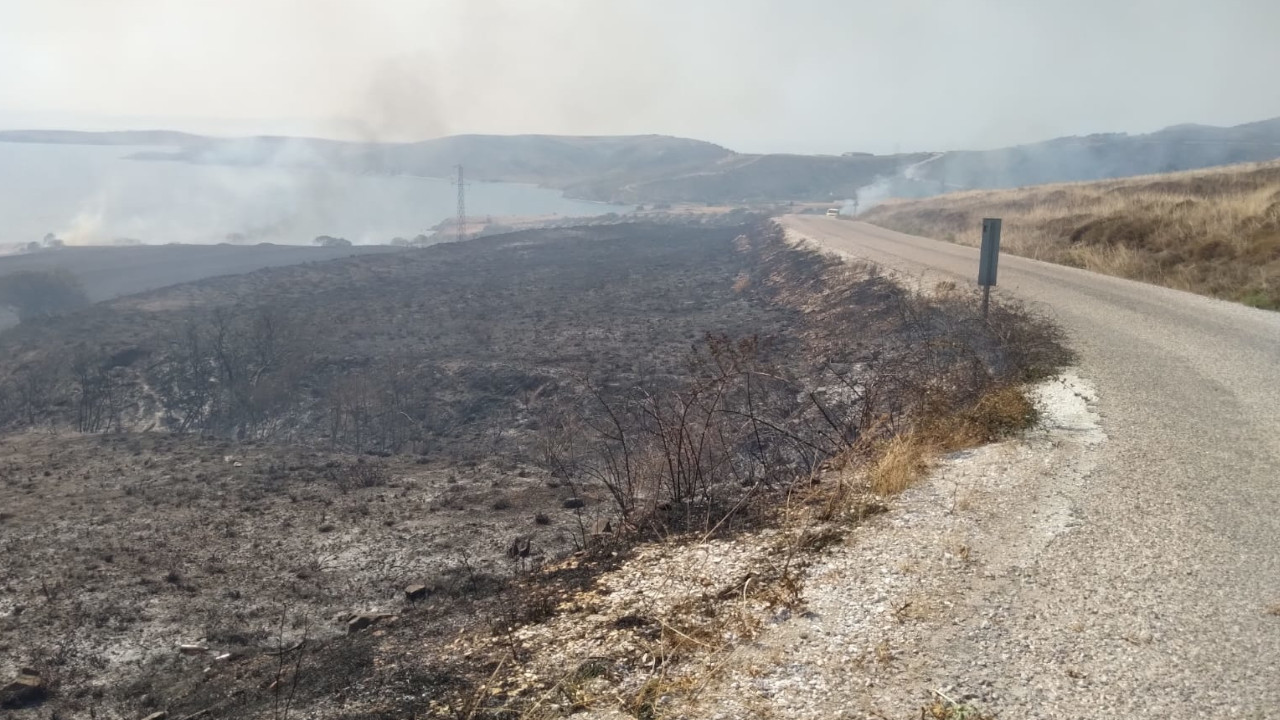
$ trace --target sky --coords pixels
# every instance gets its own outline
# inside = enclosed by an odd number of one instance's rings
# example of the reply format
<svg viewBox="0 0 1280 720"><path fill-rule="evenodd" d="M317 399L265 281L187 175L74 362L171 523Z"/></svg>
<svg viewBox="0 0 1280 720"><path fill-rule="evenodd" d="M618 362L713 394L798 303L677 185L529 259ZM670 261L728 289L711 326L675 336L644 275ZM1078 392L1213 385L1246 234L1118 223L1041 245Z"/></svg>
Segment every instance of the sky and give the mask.
<svg viewBox="0 0 1280 720"><path fill-rule="evenodd" d="M458 133L667 134L699 138L745 152L880 152L988 148L1091 132L1147 132L1182 122L1229 125L1280 116L1279 0L0 0L0 128L49 127L80 129L168 128L228 135L275 133L386 141L418 140Z"/></svg>

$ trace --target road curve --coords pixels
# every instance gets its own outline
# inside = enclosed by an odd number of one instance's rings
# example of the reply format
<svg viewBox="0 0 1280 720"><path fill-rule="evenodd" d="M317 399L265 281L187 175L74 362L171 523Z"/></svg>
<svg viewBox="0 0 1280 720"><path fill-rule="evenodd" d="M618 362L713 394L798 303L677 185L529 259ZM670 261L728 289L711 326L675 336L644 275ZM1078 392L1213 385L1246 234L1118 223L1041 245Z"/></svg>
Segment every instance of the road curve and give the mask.
<svg viewBox="0 0 1280 720"><path fill-rule="evenodd" d="M1118 717L1280 717L1280 315L1159 287L1007 255L1001 258L997 295L1025 300L1065 327L1080 357L1078 372L1095 384L1106 442L1100 447L1096 466L1073 500L1079 525L1038 552L1003 602L1019 628L1036 628L1035 637L1016 646L1025 650L972 648L975 656L941 661L1005 668L1008 685L1030 680L1020 653L1047 659L1029 672L1056 672L1048 657L1086 658L1070 679L1055 685L1056 697L1026 707L1078 708L1079 717L1094 717L1095 708L1109 707ZM839 219L787 215L782 225L830 250L871 261L930 283L942 279L974 284L978 250ZM1055 622L1060 616L1087 617L1096 630L1084 634ZM1032 711L1034 717L1066 717L1061 710Z"/></svg>

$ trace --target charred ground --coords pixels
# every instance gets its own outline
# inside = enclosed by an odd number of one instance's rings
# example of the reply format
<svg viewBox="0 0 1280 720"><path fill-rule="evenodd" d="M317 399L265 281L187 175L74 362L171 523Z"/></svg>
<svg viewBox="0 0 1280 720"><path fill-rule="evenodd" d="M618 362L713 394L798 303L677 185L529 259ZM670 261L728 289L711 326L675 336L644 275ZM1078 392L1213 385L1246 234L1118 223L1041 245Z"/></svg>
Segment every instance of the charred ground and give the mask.
<svg viewBox="0 0 1280 720"><path fill-rule="evenodd" d="M258 271L133 296L0 334L0 413L9 431L0 468L4 550L14 569L0 591L6 657L40 672L54 709L128 718L164 709L178 717L284 717L291 711L318 717L508 717L555 687L542 681L491 694L484 689L516 672L529 652L500 642L516 627L547 621L639 540L691 531L722 535L771 522L773 505L832 466L873 465L899 437L940 446L981 441L1007 418L990 400L1063 359L1054 330L1013 308L1001 307L984 323L969 296L946 288L927 297L908 292L868 268L853 268L787 244L776 227L760 221L719 227L640 224L525 232L401 253ZM451 643L461 630L497 637L474 652ZM351 613L362 612L376 625L344 635ZM402 593L409 584L425 584L425 600L409 603ZM657 620L644 618L626 632L648 632ZM564 565L557 558L575 550L586 554Z"/></svg>

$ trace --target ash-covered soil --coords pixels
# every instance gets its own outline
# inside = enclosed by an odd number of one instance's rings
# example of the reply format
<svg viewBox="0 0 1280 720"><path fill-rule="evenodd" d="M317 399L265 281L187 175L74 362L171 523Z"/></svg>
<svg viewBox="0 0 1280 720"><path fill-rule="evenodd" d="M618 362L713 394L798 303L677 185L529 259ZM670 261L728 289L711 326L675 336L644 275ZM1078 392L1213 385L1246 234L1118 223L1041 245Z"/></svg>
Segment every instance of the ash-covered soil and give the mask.
<svg viewBox="0 0 1280 720"><path fill-rule="evenodd" d="M0 672L8 678L23 666L39 668L58 709L79 713L94 708L102 717L142 715L166 699L168 683L210 667L220 669L279 647L282 628L286 646L307 635L321 641L347 632L349 613L384 613L394 615L496 590L514 570L575 550L574 536L598 506L572 512L561 507L572 492L537 471L522 467L441 467L406 458L360 458L265 444L238 444L164 434L79 436L24 433L0 439L0 533L6 575L0 584ZM517 536L532 541L529 558L508 558L505 551ZM410 602L403 591L412 585L426 585L421 602ZM183 655L182 645L204 648Z"/></svg>
<svg viewBox="0 0 1280 720"><path fill-rule="evenodd" d="M6 563L0 586L0 681L40 686L9 707L13 717L143 718L160 711L172 718L554 717L614 699L565 690L570 679L534 662L533 638L570 639L580 648L608 643L618 621L637 642L656 632L663 652L629 661L621 687L640 688L639 708L654 707L647 681L690 657L680 632L702 644L721 631L698 620L731 596L772 608L798 607L797 571L808 561L775 560L819 551L876 507L862 488L811 492L812 481L838 464L857 468L923 414L979 417L984 394L1059 362L1053 330L1003 305L986 321L962 292L919 297L878 274L787 245L780 230L764 222L735 226L626 225L529 231L400 253L273 269L157 290L0 333L0 538ZM610 588L596 579L625 566L638 542L729 537L776 522L802 496L839 529L788 533L790 548L743 565L748 576L681 601L680 618L587 616L570 632L556 633ZM752 622L733 641L749 642Z"/></svg>
<svg viewBox="0 0 1280 720"><path fill-rule="evenodd" d="M330 260L359 254L393 252L397 249L387 246L363 246L336 248L264 244L258 245L192 245L171 244L127 247L67 247L31 253L0 255L0 275L21 271L40 270L66 270L80 280L90 301L96 302L204 278L250 272L261 268ZM17 324L17 318L6 308L0 308L0 330Z"/></svg>
<svg viewBox="0 0 1280 720"><path fill-rule="evenodd" d="M359 257L212 279L116 300L40 325L22 326L1 334L0 408L9 431L0 441L0 535L7 569L0 587L0 681L7 682L25 667L40 672L46 699L12 711L17 717L45 717L49 711L133 719L164 709L174 717L207 710L219 718L271 714L280 650L306 637L319 669L304 673L299 696L312 698L359 687L363 696L425 706L418 683L366 663L378 636L408 621L419 646L445 641L457 628L508 612L518 572L579 549L614 511L600 486L569 485L539 466L539 408L584 383L617 389L647 378L670 384L688 375L689 351L709 334L764 335L783 351L796 310L741 288L760 262L733 243L749 227L638 226L528 232L390 255ZM183 427L180 413L158 396L178 345L191 327L212 332L214 317L247 324L267 311L288 324L289 367L258 367L265 377L282 376L284 403L258 406L273 413L268 422ZM72 357L101 370L114 398L97 433L77 432L85 400ZM333 397L355 394L382 402L393 386L396 405L356 419ZM351 613L370 613L376 623L347 636ZM476 668L464 668L440 692L467 687ZM411 672L454 677L426 660ZM425 584L426 597L409 601L405 589Z"/></svg>
<svg viewBox="0 0 1280 720"><path fill-rule="evenodd" d="M469 461L520 448L530 425L530 405L569 384L621 388L654 378L675 380L688 375L688 352L709 333L770 338L780 354L793 338L794 309L741 289L740 279L761 272L758 255L737 250L733 240L752 226L706 227L640 224L571 229L535 230L389 255L365 256L212 279L125 298L42 324L18 327L0 335L0 425L25 426L51 420L89 430L152 429L198 430L223 436L315 442L355 452L442 453ZM73 377L76 366L94 368L95 392L85 393Z"/></svg>

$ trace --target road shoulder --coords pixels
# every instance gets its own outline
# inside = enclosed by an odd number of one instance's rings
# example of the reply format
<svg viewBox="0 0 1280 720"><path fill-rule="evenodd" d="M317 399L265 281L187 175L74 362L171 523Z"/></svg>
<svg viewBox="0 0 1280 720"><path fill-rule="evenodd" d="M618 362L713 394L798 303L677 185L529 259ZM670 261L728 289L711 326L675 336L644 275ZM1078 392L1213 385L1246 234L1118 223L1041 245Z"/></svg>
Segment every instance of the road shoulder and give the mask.
<svg viewBox="0 0 1280 720"><path fill-rule="evenodd" d="M941 697L1008 717L1028 717L1058 685L1076 683L1079 671L1068 656L1046 668L1039 658L1010 657L1000 668L974 658L999 657L998 648L1016 649L1026 617L1009 613L1013 595L1035 595L1037 566L1044 549L1081 524L1079 500L1091 478L1105 436L1099 428L1092 385L1071 371L1039 384L1032 390L1043 419L1040 427L1017 439L956 453L940 461L929 479L898 497L892 510L860 528L811 567L804 582L806 609L773 626L721 665L714 680L684 714L690 717L774 717L783 718L910 717ZM1071 635L1085 622L1060 611L1052 622L1056 633Z"/></svg>

